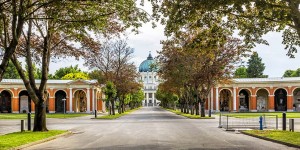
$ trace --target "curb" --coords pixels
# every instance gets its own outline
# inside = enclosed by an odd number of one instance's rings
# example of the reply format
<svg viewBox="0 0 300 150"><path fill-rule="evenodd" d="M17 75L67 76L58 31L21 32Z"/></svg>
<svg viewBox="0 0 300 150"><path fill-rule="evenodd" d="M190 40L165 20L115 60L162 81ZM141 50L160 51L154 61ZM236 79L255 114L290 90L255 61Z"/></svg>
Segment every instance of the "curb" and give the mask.
<svg viewBox="0 0 300 150"><path fill-rule="evenodd" d="M44 139L33 142L26 144L13 148L9 149L12 150L19 150L32 146L43 143L53 140L57 138L62 137L73 133L70 131L68 131L68 132L54 136Z"/></svg>
<svg viewBox="0 0 300 150"><path fill-rule="evenodd" d="M290 144L292 143L287 143L285 142L272 139L260 136L247 133L243 131L240 132L240 133L250 136L261 139L268 141L269 141L280 144L285 145L287 146L296 148L300 148L300 145Z"/></svg>

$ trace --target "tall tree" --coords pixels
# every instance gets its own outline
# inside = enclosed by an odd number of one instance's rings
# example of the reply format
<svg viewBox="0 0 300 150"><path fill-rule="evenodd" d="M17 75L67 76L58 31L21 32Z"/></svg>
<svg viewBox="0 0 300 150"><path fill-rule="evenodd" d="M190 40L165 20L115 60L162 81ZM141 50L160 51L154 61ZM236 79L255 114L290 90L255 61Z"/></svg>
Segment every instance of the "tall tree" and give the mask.
<svg viewBox="0 0 300 150"><path fill-rule="evenodd" d="M248 63L247 74L248 77L251 78L264 78L268 76L264 75L263 74L263 70L264 72L265 66L263 62L262 64L262 58L258 56L258 53L257 52L253 52L253 53L247 63Z"/></svg>
<svg viewBox="0 0 300 150"><path fill-rule="evenodd" d="M247 78L248 77L247 72L247 68L243 66L241 67L240 67L236 69L234 74L234 78Z"/></svg>
<svg viewBox="0 0 300 150"><path fill-rule="evenodd" d="M49 70L49 66L51 58L55 58L73 56L78 59L79 57L98 49L99 43L92 36L91 32L93 32L97 35L106 36L113 34L117 34L123 31L127 28L132 27L135 29L140 26L142 22L148 21L147 14L142 10L138 8L133 0L115 1L70 1L42 1L45 5L42 4L38 6L38 13L29 13L26 23L26 28L20 28L22 35L18 49L18 53L10 54L12 55L11 59L24 83L29 95L35 104L35 108L34 131L48 131L46 124L46 110L45 103L47 98L47 94L46 90ZM41 81L37 87L34 76L33 62L40 62L42 76ZM26 75L18 59L20 57L24 57L26 61L28 77ZM40 4L39 1L28 1L24 7L29 7L33 5ZM74 41L80 43L80 47L73 45ZM4 56L4 59L9 59L9 57ZM21 0L20 5L24 5L23 4ZM6 7L14 7L9 5ZM20 17L24 16L20 13ZM14 4L19 5L18 2Z"/></svg>
<svg viewBox="0 0 300 150"><path fill-rule="evenodd" d="M99 70L103 76L104 80L113 82L115 85L117 90L117 94L116 99L118 99L120 104L119 111L120 113L124 112L125 108L125 101L126 95L134 92L138 90L141 86L136 80L138 76L137 70L134 64L130 60L134 51L131 47L129 47L126 40L119 39L114 41L107 41L101 45L100 51L97 53L90 53L86 60L86 64L91 68L95 68ZM112 101L112 105L114 105L114 101ZM114 107L112 107L114 112Z"/></svg>
<svg viewBox="0 0 300 150"><path fill-rule="evenodd" d="M200 1L192 0L165 0L159 1L155 0L151 0L153 5L153 16L158 19L163 16L162 23L166 24L165 33L171 34L181 30L182 27L203 27L210 26L215 20L215 18L227 18L223 20L225 26L232 31L238 31L240 36L243 36L245 41L250 45L253 46L257 43L262 43L267 44L267 41L263 40L262 37L265 33L277 31L282 33L283 41L282 43L286 45L285 49L288 50L287 56L294 57L294 53L297 52L297 48L300 44L300 12L299 7L300 1L296 0L228 0L224 1L220 0L204 0Z"/></svg>
<svg viewBox="0 0 300 150"><path fill-rule="evenodd" d="M181 95L180 89L177 89L178 95L185 98L188 103L196 108L196 114L198 114L199 106L199 102L201 105L201 116L204 116L204 106L212 87L219 83L223 83L231 77L234 64L239 62L244 53L250 49L244 47L243 43L238 39L231 37L227 34L226 29L222 29L218 24L214 24L213 28L191 29L176 35L179 36L163 42L163 49L159 57L161 65L161 75L164 80L169 83L180 79L177 88L182 88L184 92Z"/></svg>
<svg viewBox="0 0 300 150"><path fill-rule="evenodd" d="M115 101L115 99L117 91L115 85L114 86L113 82L107 81L105 86L104 90L103 90L106 96L106 98L105 99L107 104L109 104L109 112L110 110L109 114L111 115L115 115L115 110L113 109Z"/></svg>

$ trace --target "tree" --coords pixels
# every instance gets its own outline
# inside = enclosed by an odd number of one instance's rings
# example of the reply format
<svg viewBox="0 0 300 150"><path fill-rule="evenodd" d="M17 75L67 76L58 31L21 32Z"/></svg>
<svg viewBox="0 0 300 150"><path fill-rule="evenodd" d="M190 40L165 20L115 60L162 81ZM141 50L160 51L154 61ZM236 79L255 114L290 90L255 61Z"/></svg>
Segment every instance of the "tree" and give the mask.
<svg viewBox="0 0 300 150"><path fill-rule="evenodd" d="M234 78L247 78L248 77L247 72L247 68L243 66L244 67L240 67L236 69L234 74Z"/></svg>
<svg viewBox="0 0 300 150"><path fill-rule="evenodd" d="M296 69L298 70L286 70L283 76L284 77L300 77L300 68Z"/></svg>
<svg viewBox="0 0 300 150"><path fill-rule="evenodd" d="M3 78L6 79L20 79L20 77L15 67L11 61L9 61L9 62L4 74L3 73Z"/></svg>
<svg viewBox="0 0 300 150"><path fill-rule="evenodd" d="M117 95L116 97L119 101L119 113L123 113L125 110L125 104L126 106L125 100L127 95L135 92L139 90L141 86L136 80L138 76L137 70L135 65L130 60L134 51L131 47L129 47L126 40L119 39L112 41L107 41L101 45L99 53L90 53L86 60L86 64L91 68L95 68L100 71L104 81L110 81L114 83L116 87L117 91Z"/></svg>
<svg viewBox="0 0 300 150"><path fill-rule="evenodd" d="M162 23L166 24L165 32L168 34L174 33L181 30L182 27L202 27L209 26L216 21L216 18L227 18L222 21L226 27L232 31L238 31L240 36L242 36L246 42L252 46L255 46L255 43L262 43L267 44L267 41L261 39L263 35L269 32L282 32L283 36L283 44L285 44L288 51L287 56L294 57L293 53L297 52L297 47L299 46L300 34L300 12L299 7L300 1L294 0L262 0L252 1L228 0L224 1L216 0L205 1L185 0L176 0L172 1L166 0L161 1L151 0L153 5L153 17L158 19L163 15Z"/></svg>
<svg viewBox="0 0 300 150"><path fill-rule="evenodd" d="M115 85L114 86L113 82L109 81L107 81L104 90L103 90L106 96L106 100L105 98L107 104L109 104L109 111L110 109L109 115L115 115L114 107L116 94L117 93Z"/></svg>
<svg viewBox="0 0 300 150"><path fill-rule="evenodd" d="M4 60L11 59L24 83L29 95L35 104L35 108L34 131L48 131L46 124L46 109L45 104L47 97L46 89L49 71L49 65L51 58L63 58L73 56L78 59L79 57L91 52L93 50L98 49L99 43L92 36L91 31L99 36L108 36L112 34L117 34L130 27L134 29L138 28L142 22L148 21L147 14L142 10L137 7L134 1L130 0L107 2L109 1L56 1L28 1L23 5L23 0L19 2L13 1L12 5L9 0L0 4L1 10L6 9L5 11L13 12L12 22L22 22L27 24L18 26L12 30L13 44L7 47L6 39L11 39L8 37L4 40L5 54L0 68L0 74L5 64ZM37 62L41 64L41 71L42 77L38 87L35 81L34 75L33 62ZM26 75L18 59L20 57L24 57L26 61L28 77ZM1 24L1 33L8 31L10 28ZM16 12L16 5L21 5L19 10ZM75 42L80 43L80 47L74 45ZM18 48L18 53L14 53L15 48ZM29 17L26 20L22 19L23 16ZM29 10L37 10L38 14ZM24 11L28 9L29 13ZM16 25L11 25L12 28Z"/></svg>
<svg viewBox="0 0 300 150"><path fill-rule="evenodd" d="M247 74L248 77L251 78L264 78L268 76L264 75L263 74L263 70L264 72L265 66L263 62L262 64L262 58L258 56L258 53L257 52L253 52L253 53L247 63L248 63Z"/></svg>
<svg viewBox="0 0 300 150"><path fill-rule="evenodd" d="M61 79L64 80L75 80L79 79L88 80L89 78L87 73L81 72L77 72L79 73L69 73L62 77Z"/></svg>
<svg viewBox="0 0 300 150"><path fill-rule="evenodd" d="M294 70L286 70L284 73L283 77L294 77L291 75L295 75L294 71L295 72Z"/></svg>
<svg viewBox="0 0 300 150"><path fill-rule="evenodd" d="M211 28L189 29L185 31L179 32L172 38L163 42L163 49L159 56L160 69L161 76L165 81L164 86L168 87L168 83L177 82L174 86L176 92L180 99L185 101L186 104L195 107L197 115L199 108L199 102L201 105L201 117L205 116L204 106L212 87L216 86L217 84L224 83L232 76L232 71L234 64L238 63L245 52L250 50L246 47L245 47L241 41L228 35L227 30L222 28L217 22ZM193 114L194 110L191 110L191 114ZM162 89L168 89L167 87Z"/></svg>
<svg viewBox="0 0 300 150"><path fill-rule="evenodd" d="M60 69L56 70L53 76L54 79L61 79L68 74L73 73L73 74L78 73L82 73L82 72L78 67L78 65L76 65L73 67L72 65L68 67L58 68Z"/></svg>

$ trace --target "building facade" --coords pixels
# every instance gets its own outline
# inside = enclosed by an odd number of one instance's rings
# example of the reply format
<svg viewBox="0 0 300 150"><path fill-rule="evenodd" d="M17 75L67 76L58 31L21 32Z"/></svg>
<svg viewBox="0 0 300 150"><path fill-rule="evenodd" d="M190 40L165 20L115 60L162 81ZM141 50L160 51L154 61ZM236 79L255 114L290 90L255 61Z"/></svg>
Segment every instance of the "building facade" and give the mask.
<svg viewBox="0 0 300 150"><path fill-rule="evenodd" d="M206 104L206 109L209 110L209 109L215 112L223 111L238 112L263 112L267 111L271 112L276 111L296 111L300 112L300 77L293 77L289 78L257 78L233 79L230 84L217 85L219 86L212 88L210 93L209 98Z"/></svg>
<svg viewBox="0 0 300 150"><path fill-rule="evenodd" d="M49 113L63 113L64 109L67 113L90 113L95 111L93 110L101 111L105 111L105 105L102 99L101 87L98 84L96 80L48 80L47 85L48 98L46 102L46 111ZM29 112L34 113L35 111L35 105L31 99L21 79L3 79L0 83L0 92L1 96L0 101L0 113L25 113ZM40 80L36 80L36 83L40 83Z"/></svg>
<svg viewBox="0 0 300 150"><path fill-rule="evenodd" d="M145 97L143 102L143 106L156 106L161 102L156 99L156 91L158 87L159 83L159 77L157 74L158 69L156 65L155 59L152 56L150 52L149 55L146 60L145 60L141 63L139 67L140 78L139 80L143 83L144 89L143 87L144 95Z"/></svg>

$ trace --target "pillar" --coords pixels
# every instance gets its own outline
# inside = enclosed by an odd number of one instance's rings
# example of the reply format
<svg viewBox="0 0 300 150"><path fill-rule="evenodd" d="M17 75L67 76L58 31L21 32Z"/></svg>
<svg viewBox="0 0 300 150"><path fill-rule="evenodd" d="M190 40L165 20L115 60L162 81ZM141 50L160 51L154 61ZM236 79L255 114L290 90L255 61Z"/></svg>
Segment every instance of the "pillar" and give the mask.
<svg viewBox="0 0 300 150"><path fill-rule="evenodd" d="M251 101L250 105L251 103L250 107L251 105L251 110L249 111L253 112L257 112L257 106L256 95L251 95Z"/></svg>
<svg viewBox="0 0 300 150"><path fill-rule="evenodd" d="M31 99L31 113L35 113L35 105L33 101Z"/></svg>
<svg viewBox="0 0 300 150"><path fill-rule="evenodd" d="M19 106L19 97L15 96L12 98L12 113L20 113L19 110L20 109Z"/></svg>
<svg viewBox="0 0 300 150"><path fill-rule="evenodd" d="M268 109L270 112L274 112L274 106L275 96L273 95L269 95L269 98Z"/></svg>
<svg viewBox="0 0 300 150"><path fill-rule="evenodd" d="M72 99L73 100L72 88L69 88L69 112L73 112L72 108L73 109Z"/></svg>
<svg viewBox="0 0 300 150"><path fill-rule="evenodd" d="M146 93L146 106L148 106L149 100L149 93Z"/></svg>
<svg viewBox="0 0 300 150"><path fill-rule="evenodd" d="M85 89L87 90L87 111L85 112L90 113L90 88Z"/></svg>
<svg viewBox="0 0 300 150"><path fill-rule="evenodd" d="M236 87L233 87L233 110L235 113L237 109L236 98Z"/></svg>
<svg viewBox="0 0 300 150"><path fill-rule="evenodd" d="M216 87L216 112L219 112L219 94L218 87Z"/></svg>
<svg viewBox="0 0 300 150"><path fill-rule="evenodd" d="M291 95L287 95L287 111L293 111L293 96Z"/></svg>
<svg viewBox="0 0 300 150"><path fill-rule="evenodd" d="M213 88L211 88L210 101L210 108L213 112L214 109L213 108L214 103L213 98Z"/></svg>
<svg viewBox="0 0 300 150"><path fill-rule="evenodd" d="M50 96L49 99L49 113L55 113L55 101L54 97Z"/></svg>
<svg viewBox="0 0 300 150"><path fill-rule="evenodd" d="M92 92L92 111L96 110L95 103L96 105L95 98L95 89L93 87Z"/></svg>
<svg viewBox="0 0 300 150"><path fill-rule="evenodd" d="M13 90L12 105L12 113L20 113L20 107L19 109L20 106L19 101L18 88L14 88Z"/></svg>

